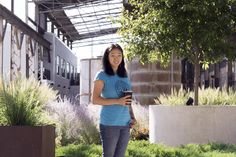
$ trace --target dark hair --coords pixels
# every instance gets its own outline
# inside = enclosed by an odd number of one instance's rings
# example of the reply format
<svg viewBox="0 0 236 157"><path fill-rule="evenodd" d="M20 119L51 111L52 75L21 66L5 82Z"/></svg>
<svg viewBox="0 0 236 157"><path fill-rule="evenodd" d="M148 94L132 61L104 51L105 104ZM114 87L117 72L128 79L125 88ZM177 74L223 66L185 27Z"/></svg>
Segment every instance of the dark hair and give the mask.
<svg viewBox="0 0 236 157"><path fill-rule="evenodd" d="M103 67L104 72L109 75L115 75L115 74L109 61L109 57L108 57L110 52L114 49L117 49L121 51L122 53L122 60L119 66L118 67L117 71L117 75L121 77L127 77L127 72L125 68L125 64L124 59L123 50L120 45L116 44L112 44L108 47L107 47L105 51L102 59Z"/></svg>

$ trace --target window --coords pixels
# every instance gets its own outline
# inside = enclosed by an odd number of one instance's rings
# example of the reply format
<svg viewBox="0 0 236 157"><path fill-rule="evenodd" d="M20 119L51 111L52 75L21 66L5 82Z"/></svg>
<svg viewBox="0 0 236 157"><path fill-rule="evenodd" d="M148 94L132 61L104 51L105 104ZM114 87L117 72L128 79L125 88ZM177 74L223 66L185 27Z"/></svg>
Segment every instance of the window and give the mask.
<svg viewBox="0 0 236 157"><path fill-rule="evenodd" d="M51 63L50 52L45 48L43 48L43 61L45 61L49 63Z"/></svg>
<svg viewBox="0 0 236 157"><path fill-rule="evenodd" d="M54 32L53 32L57 37L58 35L58 30L56 26L54 26Z"/></svg>
<svg viewBox="0 0 236 157"><path fill-rule="evenodd" d="M52 24L49 18L47 16L47 29L46 27L47 31L47 32L51 32L52 28Z"/></svg>
<svg viewBox="0 0 236 157"><path fill-rule="evenodd" d="M71 65L71 79L74 79L74 67L75 66Z"/></svg>
<svg viewBox="0 0 236 157"><path fill-rule="evenodd" d="M79 79L77 73L77 69L76 67L74 72L75 80L78 80Z"/></svg>
<svg viewBox="0 0 236 157"><path fill-rule="evenodd" d="M56 71L57 75L60 75L60 58L61 57L57 56L56 61Z"/></svg>
<svg viewBox="0 0 236 157"><path fill-rule="evenodd" d="M61 67L61 71L62 77L65 77L66 67L66 61L63 59L61 59L61 63L62 63Z"/></svg>
<svg viewBox="0 0 236 157"><path fill-rule="evenodd" d="M12 5L11 1L7 0L1 0L0 3L2 5L8 9L9 10L11 10L11 3Z"/></svg>
<svg viewBox="0 0 236 157"><path fill-rule="evenodd" d="M70 79L70 65L67 61L66 69L67 75L67 79Z"/></svg>

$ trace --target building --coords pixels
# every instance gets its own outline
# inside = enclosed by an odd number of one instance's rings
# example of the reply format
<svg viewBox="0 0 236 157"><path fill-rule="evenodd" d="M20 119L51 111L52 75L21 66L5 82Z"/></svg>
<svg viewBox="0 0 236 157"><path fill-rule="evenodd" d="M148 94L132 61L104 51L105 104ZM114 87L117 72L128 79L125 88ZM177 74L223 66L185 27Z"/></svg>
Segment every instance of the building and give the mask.
<svg viewBox="0 0 236 157"><path fill-rule="evenodd" d="M13 79L19 74L26 77L33 77L39 80L43 83L48 83L62 95L77 95L79 92L79 75L77 72L77 58L72 51L72 46L73 38L62 34L61 31L71 31L73 28L67 30L59 29L56 26L58 22L57 20L50 21L50 14L46 14L41 13L43 7L35 2L33 9L34 15L27 16L28 8L28 1L24 1L16 6L16 1L12 0L13 1L6 1L3 5L0 1L0 73L6 82ZM17 7L21 7L21 11L15 12ZM26 16L22 16L22 12L26 14ZM34 20L30 18L34 16Z"/></svg>
<svg viewBox="0 0 236 157"><path fill-rule="evenodd" d="M72 52L73 47L104 44L113 42L116 39L103 40L105 39L92 40L92 44L89 39L116 33L118 27L112 23L110 18L111 16L116 17L121 13L123 1L91 0L19 0L2 0L0 3L0 73L6 81L13 79L20 73L22 75L28 77L32 76L44 83L48 83L64 95L77 95L79 92L79 75L77 72L77 58ZM86 8L90 8L89 11L81 11ZM72 14L67 14L69 12Z"/></svg>
<svg viewBox="0 0 236 157"><path fill-rule="evenodd" d="M216 88L231 88L235 90L236 90L236 63L235 61L231 62L226 59L226 58L221 61L217 63L214 64L210 64L208 69L204 70L205 69L201 68L201 72L199 86L202 87L209 88L207 87ZM193 90L194 78L194 66L186 60L184 60L186 59L182 60L182 83L184 88L187 89Z"/></svg>

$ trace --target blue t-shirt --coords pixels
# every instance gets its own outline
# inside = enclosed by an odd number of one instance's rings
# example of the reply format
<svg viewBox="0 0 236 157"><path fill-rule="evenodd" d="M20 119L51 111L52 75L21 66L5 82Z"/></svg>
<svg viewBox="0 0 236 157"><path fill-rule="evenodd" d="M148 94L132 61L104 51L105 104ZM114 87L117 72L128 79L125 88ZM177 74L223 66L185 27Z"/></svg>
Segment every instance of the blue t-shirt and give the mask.
<svg viewBox="0 0 236 157"><path fill-rule="evenodd" d="M95 76L95 80L101 80L104 82L104 86L101 95L101 97L106 98L114 98L114 99L122 97L123 95L122 91L129 90L131 89L131 85L130 81L127 76L124 78L117 75L110 76L103 71L99 71ZM112 126L125 126L129 125L130 120L131 120L129 112L129 107L127 106L120 105L114 104L110 104L112 105L108 105L102 106L102 107L100 115L100 124Z"/></svg>

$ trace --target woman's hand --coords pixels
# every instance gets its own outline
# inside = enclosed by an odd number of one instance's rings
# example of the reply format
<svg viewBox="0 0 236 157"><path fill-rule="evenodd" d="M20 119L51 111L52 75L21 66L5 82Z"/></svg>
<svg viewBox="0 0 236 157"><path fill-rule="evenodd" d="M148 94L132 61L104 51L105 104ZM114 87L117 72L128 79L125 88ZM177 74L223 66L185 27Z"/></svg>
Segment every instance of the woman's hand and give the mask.
<svg viewBox="0 0 236 157"><path fill-rule="evenodd" d="M132 98L131 100L130 95L126 95L128 96L120 97L122 98L118 99L118 104L123 105L127 105L131 103L132 102Z"/></svg>
<svg viewBox="0 0 236 157"><path fill-rule="evenodd" d="M130 128L134 128L134 125L138 124L137 123L137 122L135 118L131 118L130 125L129 123Z"/></svg>

